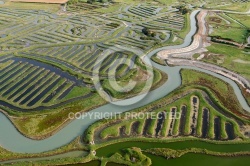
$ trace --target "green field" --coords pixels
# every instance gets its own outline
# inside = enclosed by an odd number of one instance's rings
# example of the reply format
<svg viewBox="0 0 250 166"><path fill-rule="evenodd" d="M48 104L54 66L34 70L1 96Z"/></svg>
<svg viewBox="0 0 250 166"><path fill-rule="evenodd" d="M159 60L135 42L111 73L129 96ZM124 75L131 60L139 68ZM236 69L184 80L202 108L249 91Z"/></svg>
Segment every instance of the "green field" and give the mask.
<svg viewBox="0 0 250 166"><path fill-rule="evenodd" d="M250 79L250 74L248 69L250 64L250 59L248 54L249 50L247 49L235 49L235 47L227 45L213 43L211 46L207 47L208 51L212 54L210 56L206 56L204 57L206 58L202 59L205 63L206 62L212 63L217 65L222 66L228 69L236 72L240 74L248 79Z"/></svg>
<svg viewBox="0 0 250 166"><path fill-rule="evenodd" d="M248 38L249 34L249 23L248 16L246 15L242 15L223 13L218 13L220 14L213 13L208 16L207 19L208 24L212 27L212 34L211 32L210 36L218 36L225 39L230 39L238 43L242 44L246 43L246 39Z"/></svg>

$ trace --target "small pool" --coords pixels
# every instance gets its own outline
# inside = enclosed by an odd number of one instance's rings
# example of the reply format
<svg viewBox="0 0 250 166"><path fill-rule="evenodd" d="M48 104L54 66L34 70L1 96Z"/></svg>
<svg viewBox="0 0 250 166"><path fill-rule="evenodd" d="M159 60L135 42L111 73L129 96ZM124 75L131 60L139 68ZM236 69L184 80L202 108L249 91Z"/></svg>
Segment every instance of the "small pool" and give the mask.
<svg viewBox="0 0 250 166"><path fill-rule="evenodd" d="M0 35L0 38L5 38L7 35L5 34ZM2 2L1 0L0 2ZM1 3L0 4L1 4Z"/></svg>

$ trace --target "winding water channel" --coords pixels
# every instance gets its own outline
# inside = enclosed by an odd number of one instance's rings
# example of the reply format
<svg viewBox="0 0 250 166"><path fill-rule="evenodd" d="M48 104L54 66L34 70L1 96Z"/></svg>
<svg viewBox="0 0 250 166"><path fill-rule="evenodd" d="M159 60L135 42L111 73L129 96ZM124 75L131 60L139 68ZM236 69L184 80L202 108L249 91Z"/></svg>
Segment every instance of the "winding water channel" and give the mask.
<svg viewBox="0 0 250 166"><path fill-rule="evenodd" d="M67 144L78 136L83 134L84 130L91 124L98 120L96 119L92 119L88 116L83 119L78 119L73 121L57 133L49 138L42 140L32 140L23 136L24 135L20 134L9 120L4 114L0 113L0 146L14 152L29 153L38 153L55 149ZM235 82L221 75L208 71L193 67L179 66L175 67L161 66L153 62L152 61L153 66L163 71L168 74L168 81L156 90L150 92L144 99L137 103L133 105L123 107L110 104L105 105L91 111L92 112L98 112L121 113L148 104L167 95L181 85L180 69L184 68L193 69L199 71L212 75L223 80L228 83L232 86L237 97L240 103L244 109L250 112L250 109L239 88ZM174 46L169 46L157 49L149 53L147 56L150 57L159 51L164 49L181 48L188 46L192 41L192 37L197 31L195 15L200 11L197 10L192 12L190 16L191 20L191 30L187 35L185 39L183 44ZM122 102L123 103L129 102L131 100L135 100L140 96L137 96L132 98L120 101L118 103Z"/></svg>

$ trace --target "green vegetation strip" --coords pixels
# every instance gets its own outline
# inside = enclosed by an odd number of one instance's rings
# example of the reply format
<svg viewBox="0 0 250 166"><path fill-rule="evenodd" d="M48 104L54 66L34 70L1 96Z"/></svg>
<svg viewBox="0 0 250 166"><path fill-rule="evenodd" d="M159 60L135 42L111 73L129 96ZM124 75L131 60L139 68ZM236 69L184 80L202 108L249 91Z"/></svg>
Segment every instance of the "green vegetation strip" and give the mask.
<svg viewBox="0 0 250 166"><path fill-rule="evenodd" d="M175 150L168 148L153 148L145 150L145 152L153 154L153 155L162 156L168 159L173 158L178 158L188 153L196 153L210 155L223 157L227 157L242 156L250 155L250 151L238 152L217 152L204 149L198 148L189 148L181 150Z"/></svg>
<svg viewBox="0 0 250 166"><path fill-rule="evenodd" d="M216 166L223 165L231 166L240 165L245 165L245 164L250 162L250 157L248 156L227 157L221 157L203 154L199 154L191 153L186 154L179 158L171 159L169 159L169 160L163 157L150 154L151 153L146 153L144 154L150 158L152 162L152 166L157 166L162 164L163 163L167 165L183 165L184 162L186 166L201 166L199 165L205 166L218 165Z"/></svg>
<svg viewBox="0 0 250 166"><path fill-rule="evenodd" d="M100 148L96 150L97 152L97 156L102 157L108 157L114 153L126 148L133 147L137 147L142 149L143 150L149 149L153 147L158 148L170 148L176 150L180 150L188 148L195 148L206 149L211 151L220 152L249 152L250 146L250 145L249 141L243 142L233 142L227 141L229 142L215 141L208 141L210 140L205 141L201 141L196 139L188 138L190 139L173 139L165 141L161 140L150 141L146 139L139 141L132 141L116 143L105 146Z"/></svg>

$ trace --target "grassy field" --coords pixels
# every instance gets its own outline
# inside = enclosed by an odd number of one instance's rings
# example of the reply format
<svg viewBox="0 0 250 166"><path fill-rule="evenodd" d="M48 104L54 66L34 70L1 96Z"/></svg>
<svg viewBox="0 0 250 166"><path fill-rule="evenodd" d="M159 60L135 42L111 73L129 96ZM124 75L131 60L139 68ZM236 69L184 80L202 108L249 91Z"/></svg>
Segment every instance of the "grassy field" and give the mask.
<svg viewBox="0 0 250 166"><path fill-rule="evenodd" d="M236 42L241 43L246 43L246 40L249 35L248 28L249 30L249 20L247 15L227 14L224 13L218 14L213 13L213 15L209 14L211 15L207 17L207 21L209 24L209 25L213 27L212 34L211 32L210 36L219 36L222 38L230 39Z"/></svg>
<svg viewBox="0 0 250 166"><path fill-rule="evenodd" d="M207 47L208 51L212 54L209 56L205 56L204 60L203 58L202 60L205 62L207 62L215 64L226 68L230 70L234 71L247 78L248 79L250 79L250 72L248 69L250 65L250 58L248 53L249 51L250 50L238 49L236 47L220 44L213 43L211 46Z"/></svg>
<svg viewBox="0 0 250 166"><path fill-rule="evenodd" d="M238 21L244 25L249 28L250 26L249 16L245 15L235 14L228 14L229 16Z"/></svg>

